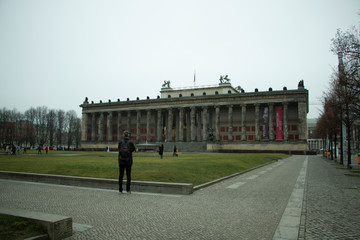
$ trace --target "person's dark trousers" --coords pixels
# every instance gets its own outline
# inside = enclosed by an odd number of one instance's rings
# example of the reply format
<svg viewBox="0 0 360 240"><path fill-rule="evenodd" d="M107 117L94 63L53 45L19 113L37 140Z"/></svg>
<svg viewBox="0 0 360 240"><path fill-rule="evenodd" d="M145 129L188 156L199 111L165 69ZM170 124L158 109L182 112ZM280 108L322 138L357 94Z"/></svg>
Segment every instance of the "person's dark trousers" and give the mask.
<svg viewBox="0 0 360 240"><path fill-rule="evenodd" d="M121 192L123 191L122 182L123 182L124 170L126 170L127 181L126 186L126 191L128 192L130 191L131 179L131 164L123 164L119 163L119 191Z"/></svg>

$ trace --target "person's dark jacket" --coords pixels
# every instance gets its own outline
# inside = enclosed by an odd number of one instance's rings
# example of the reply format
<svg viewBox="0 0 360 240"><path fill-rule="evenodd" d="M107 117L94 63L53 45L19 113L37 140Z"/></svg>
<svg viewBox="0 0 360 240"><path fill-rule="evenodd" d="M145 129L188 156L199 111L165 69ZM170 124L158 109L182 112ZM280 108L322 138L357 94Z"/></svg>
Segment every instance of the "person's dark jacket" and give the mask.
<svg viewBox="0 0 360 240"><path fill-rule="evenodd" d="M161 145L159 147L159 155L163 155L164 147L165 146Z"/></svg>
<svg viewBox="0 0 360 240"><path fill-rule="evenodd" d="M135 150L135 146L133 142L128 139L130 138L124 138L124 140L119 142L118 146L118 150L119 152L121 148L121 144L122 144L129 142L130 152L130 156L129 161L120 161L119 159L119 164L124 164L124 165L128 164L132 164L133 162L132 152L136 151Z"/></svg>

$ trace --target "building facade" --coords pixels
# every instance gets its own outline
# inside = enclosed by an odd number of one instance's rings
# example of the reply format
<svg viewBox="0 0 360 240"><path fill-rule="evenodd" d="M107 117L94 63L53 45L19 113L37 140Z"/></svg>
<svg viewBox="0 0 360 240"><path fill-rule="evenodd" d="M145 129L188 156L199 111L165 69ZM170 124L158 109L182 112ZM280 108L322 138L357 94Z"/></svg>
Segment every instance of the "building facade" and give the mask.
<svg viewBox="0 0 360 240"><path fill-rule="evenodd" d="M297 89L274 91L270 88L267 92L259 92L256 88L254 92L245 93L242 89L233 87L229 82L221 83L217 85L182 88L173 88L164 84L157 99L131 100L111 102L89 103L87 97L82 106L82 149L104 149L108 146L113 149L117 149L117 144L124 130L130 131L132 140L138 144L148 143L165 145L165 149L169 151L175 145L182 151L272 151L287 152L306 151L307 145L307 128L308 92L300 81Z"/></svg>

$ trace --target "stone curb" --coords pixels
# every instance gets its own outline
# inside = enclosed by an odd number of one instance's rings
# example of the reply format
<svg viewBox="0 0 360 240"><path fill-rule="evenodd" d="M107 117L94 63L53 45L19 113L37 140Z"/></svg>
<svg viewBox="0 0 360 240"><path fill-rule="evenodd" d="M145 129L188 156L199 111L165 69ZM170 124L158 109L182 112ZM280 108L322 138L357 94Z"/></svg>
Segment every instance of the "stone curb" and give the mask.
<svg viewBox="0 0 360 240"><path fill-rule="evenodd" d="M244 171L242 172L235 173L231 175L220 178L206 183L200 185L194 186L193 191L196 191L212 185L220 182L231 178L237 176L241 175L248 172L252 171L258 168L260 168L267 165L274 163L276 161L272 161L258 166Z"/></svg>
<svg viewBox="0 0 360 240"><path fill-rule="evenodd" d="M36 182L65 185L84 187L96 188L117 190L119 188L118 184L118 180L112 179L93 178L68 176L56 175L29 173L16 172L0 171L0 178L4 179L24 181ZM188 195L193 192L193 184L179 183L151 182L143 181L131 181L131 190L135 192L145 192L156 193L173 194ZM126 181L123 181L123 184L126 184Z"/></svg>

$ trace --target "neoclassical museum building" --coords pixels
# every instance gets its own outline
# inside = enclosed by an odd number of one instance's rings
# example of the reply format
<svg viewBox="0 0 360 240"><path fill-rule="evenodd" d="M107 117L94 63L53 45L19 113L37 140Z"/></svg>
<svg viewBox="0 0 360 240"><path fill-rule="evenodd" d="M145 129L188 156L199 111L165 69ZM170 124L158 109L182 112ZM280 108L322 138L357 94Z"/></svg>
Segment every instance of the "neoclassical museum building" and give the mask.
<svg viewBox="0 0 360 240"><path fill-rule="evenodd" d="M164 82L159 95L156 99L131 99L95 103L86 99L80 106L82 110L82 149L104 150L108 147L115 151L125 129L131 133L131 138L137 146L151 146L164 144L166 151L172 151L175 145L182 152L219 152L223 151L236 152L273 152L304 153L307 149L307 131L308 91L304 87L304 81L299 81L297 89L291 89L274 90L270 88L266 91L245 92L241 87L234 88L228 80L221 78L219 84L213 85L176 88L170 88L170 82Z"/></svg>

